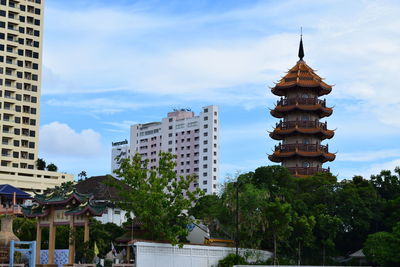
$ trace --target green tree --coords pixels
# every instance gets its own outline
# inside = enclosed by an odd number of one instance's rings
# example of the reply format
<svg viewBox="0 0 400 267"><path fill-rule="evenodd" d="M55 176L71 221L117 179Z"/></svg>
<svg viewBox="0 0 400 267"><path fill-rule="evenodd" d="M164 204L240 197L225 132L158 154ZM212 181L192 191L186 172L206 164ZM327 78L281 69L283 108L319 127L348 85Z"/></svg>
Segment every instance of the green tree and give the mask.
<svg viewBox="0 0 400 267"><path fill-rule="evenodd" d="M15 235L22 241L32 241L36 240L36 221L35 219L31 219L19 217L19 218L14 219L13 223L13 227Z"/></svg>
<svg viewBox="0 0 400 267"><path fill-rule="evenodd" d="M239 255L233 254L228 254L227 256L220 260L219 259L218 266L219 267L231 267L235 265L242 264L244 265L248 263L247 262L245 258Z"/></svg>
<svg viewBox="0 0 400 267"><path fill-rule="evenodd" d="M175 245L179 242L179 237L186 237L188 233L187 226L193 221L184 211L189 209L192 205L203 192L199 189L192 191L189 190L190 184L198 179L193 175L189 175L185 177L178 177L174 170L176 165L175 160L176 157L169 153L161 152L159 157L158 166L154 169L148 168L148 160L142 160L140 154L136 154L132 159L126 159L121 161L120 168L115 172L131 190L122 190L121 185L115 184L115 186L120 188L120 195L122 199L118 204L121 208L134 214L140 218L150 235L149 237L154 240L166 240Z"/></svg>
<svg viewBox="0 0 400 267"><path fill-rule="evenodd" d="M344 180L338 183L335 193L335 202L336 204L335 213L342 221L343 231L338 234L337 241L337 248L343 253L353 252L359 250L366 238L368 234L375 230L376 225L382 221L383 201L371 183L359 176L355 176L352 180ZM347 240L351 240L351 242L347 242Z"/></svg>
<svg viewBox="0 0 400 267"><path fill-rule="evenodd" d="M381 266L400 266L400 222L394 227L392 232L379 232L369 235L364 245L363 250L366 256L370 261L378 264Z"/></svg>
<svg viewBox="0 0 400 267"><path fill-rule="evenodd" d="M262 208L263 212L263 227L266 231L272 235L274 252L274 265L278 264L278 241L285 238L289 236L293 229L290 225L292 219L292 208L290 204L283 202L278 199L275 200L270 202L265 203Z"/></svg>
<svg viewBox="0 0 400 267"><path fill-rule="evenodd" d="M36 162L36 166L38 170L45 170L46 166L46 161L45 163L44 159L40 158L38 158Z"/></svg>
<svg viewBox="0 0 400 267"><path fill-rule="evenodd" d="M400 196L400 167L396 167L395 169L395 173L393 175L390 170L383 170L377 175L373 175L371 176L371 180L374 186L377 190L381 197L387 200L394 199Z"/></svg>
<svg viewBox="0 0 400 267"><path fill-rule="evenodd" d="M85 179L87 178L87 174L86 171L81 171L78 175L78 176L80 180Z"/></svg>
<svg viewBox="0 0 400 267"><path fill-rule="evenodd" d="M206 195L198 199L194 207L193 207L188 211L189 215L194 216L194 218L202 221L209 228L212 233L219 233L218 236L226 236L220 233L221 227L220 218L226 214L226 209L223 205L223 200L218 196L213 194L211 195Z"/></svg>
<svg viewBox="0 0 400 267"><path fill-rule="evenodd" d="M385 220L384 220L386 228L389 229L393 228L397 223L398 222L400 222L400 208L399 210L400 204L400 197L398 197L392 200L388 200L385 206Z"/></svg>
<svg viewBox="0 0 400 267"><path fill-rule="evenodd" d="M46 168L48 171L57 172L58 168L54 163L49 163L51 164L48 164Z"/></svg>
<svg viewBox="0 0 400 267"><path fill-rule="evenodd" d="M292 224L293 228L292 236L295 241L297 244L297 250L298 254L297 263L299 265L301 265L302 250L303 246L309 246L311 245L314 238L313 231L314 228L316 223L315 218L314 216L299 216L296 214L294 215Z"/></svg>
<svg viewBox="0 0 400 267"><path fill-rule="evenodd" d="M332 216L327 214L321 214L317 217L316 230L316 235L322 246L322 264L325 265L327 252L332 250L335 248L335 244L334 240L341 228L342 222L340 218L336 216Z"/></svg>
<svg viewBox="0 0 400 267"><path fill-rule="evenodd" d="M257 168L252 176L250 180L252 184L259 188L262 188L267 190L271 198L272 199L279 198L285 200L290 201L293 196L294 190L296 189L296 185L295 180L292 176L287 169L281 166L273 165L275 166L265 166Z"/></svg>
<svg viewBox="0 0 400 267"><path fill-rule="evenodd" d="M258 248L264 237L261 233L263 232L261 225L261 221L263 217L262 211L260 208L268 199L268 192L264 189L260 189L251 184L242 184L238 182L239 186L238 190L239 204L239 209L237 214L237 206L236 183L231 182L231 183L226 184L222 198L223 206L228 212L228 214L220 214L225 217L221 218L220 219L223 228L231 234L230 237L233 238L236 236L236 216L238 215L239 238L240 246L243 247Z"/></svg>
<svg viewBox="0 0 400 267"><path fill-rule="evenodd" d="M99 250L99 254L105 256L107 252L111 250L111 242L114 242L116 238L121 236L126 232L123 228L113 223L109 223L103 224L99 221L92 218L90 226L90 243L91 247L95 247L94 246L95 241Z"/></svg>

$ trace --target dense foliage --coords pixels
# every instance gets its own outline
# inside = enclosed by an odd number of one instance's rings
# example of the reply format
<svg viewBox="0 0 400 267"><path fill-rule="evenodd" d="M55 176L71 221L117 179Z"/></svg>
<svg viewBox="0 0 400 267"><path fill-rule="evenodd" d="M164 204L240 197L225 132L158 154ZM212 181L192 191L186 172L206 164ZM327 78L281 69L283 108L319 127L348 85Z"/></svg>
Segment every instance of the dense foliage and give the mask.
<svg viewBox="0 0 400 267"><path fill-rule="evenodd" d="M290 262L294 264L328 264L340 259L336 256L346 256L364 247L366 255L371 262L383 265L391 266L400 264L400 212L400 169L396 168L395 173L384 171L368 180L357 175L350 180L337 181L336 177L327 173L305 178L293 178L284 167L277 166L258 167L254 172L240 174L236 180L226 182L219 196L205 196L200 199L195 207L190 210L191 214L209 225L213 234L227 238L235 239L236 194L236 181L239 187L239 234L240 246L267 249L275 252L274 263ZM380 246L379 251L375 248Z"/></svg>
<svg viewBox="0 0 400 267"><path fill-rule="evenodd" d="M219 259L218 266L219 267L231 267L235 265L241 264L244 265L249 263L245 260L245 258L239 255L233 254L228 254L227 256L220 260Z"/></svg>
<svg viewBox="0 0 400 267"><path fill-rule="evenodd" d="M190 191L190 184L196 181L197 177L193 175L189 175L185 177L177 175L174 169L176 165L175 156L169 153L160 152L157 168L149 168L149 160L142 160L140 154L136 154L132 159L125 159L120 162L120 167L115 173L122 178L121 182L131 190L124 189L122 183L114 184L119 190L122 201L117 203L122 209L132 213L140 219L148 233L148 238L152 240L165 240L174 244L181 243L181 238L186 238L188 231L187 226L193 221L185 212L203 192L198 189Z"/></svg>

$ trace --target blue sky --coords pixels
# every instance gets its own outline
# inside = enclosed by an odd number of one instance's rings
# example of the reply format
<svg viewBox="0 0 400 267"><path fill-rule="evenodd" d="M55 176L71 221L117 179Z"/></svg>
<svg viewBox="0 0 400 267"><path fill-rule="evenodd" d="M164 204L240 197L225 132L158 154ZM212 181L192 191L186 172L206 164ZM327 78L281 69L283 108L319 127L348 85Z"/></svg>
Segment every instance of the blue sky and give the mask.
<svg viewBox="0 0 400 267"><path fill-rule="evenodd" d="M327 119L329 128L337 129L335 137L328 141L331 150L338 153L336 161L325 165L341 178L350 178L356 174L367 177L383 169L393 169L400 164L400 91L397 78L400 72L400 2L395 1L201 1L53 0L46 1L45 18L43 82L41 105L40 155L48 162L53 162L63 171L76 174L85 169L90 176L110 173L111 142L129 138L129 125L159 120L174 108L190 108L198 113L204 105L216 104L220 107L221 135L220 151L221 177L241 171L248 171L260 166L273 164L266 159L276 142L268 137L267 131L271 129L277 120L268 114L277 99L268 89L296 63L300 26L304 29L305 60L327 83L335 85L332 93L327 97L328 105L334 106L334 114Z"/></svg>

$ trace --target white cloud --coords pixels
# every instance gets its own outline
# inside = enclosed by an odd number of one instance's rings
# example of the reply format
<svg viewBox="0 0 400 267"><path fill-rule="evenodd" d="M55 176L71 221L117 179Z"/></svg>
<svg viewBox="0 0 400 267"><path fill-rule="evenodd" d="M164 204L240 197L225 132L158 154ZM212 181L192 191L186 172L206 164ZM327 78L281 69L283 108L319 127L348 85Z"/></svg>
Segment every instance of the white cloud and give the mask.
<svg viewBox="0 0 400 267"><path fill-rule="evenodd" d="M248 7L210 14L172 15L156 15L136 6L130 6L126 10L115 8L101 8L71 12L52 7L48 11L49 31L58 37L48 40L45 52L45 64L49 70L45 72L58 77L45 79L44 93L48 94L105 92L110 91L131 91L154 95L169 95L188 100L201 99L222 103L240 104L248 108L265 104L272 97L265 85L271 85L290 67L295 64L298 36L282 29L278 35L266 30L262 31L263 27L271 27L273 19L276 26L289 29L301 22L305 29L306 59L311 66L321 68L320 76L326 76L331 83L336 83L333 93L328 98L363 100L376 114L385 113L380 110L400 113L400 92L397 88L397 76L400 71L400 53L400 40L392 37L400 35L399 5L390 1L371 2L355 1L350 5L345 1L327 2L326 6L316 5L316 1L305 1L302 8L311 7L319 12L297 12L298 6L296 1L287 1L279 3L259 3ZM235 35L224 34L224 21L239 26ZM399 119L387 119L383 115L378 118L385 123L400 125ZM292 14L291 27L279 14L284 12ZM211 25L215 25L218 36L207 35ZM169 35L171 39L163 40L163 35ZM183 25L194 32L182 30ZM119 112L110 108L105 112ZM253 85L249 91L244 88L249 85ZM343 5L349 7L343 12ZM254 35L247 34L250 29ZM392 105L388 111L388 104Z"/></svg>
<svg viewBox="0 0 400 267"><path fill-rule="evenodd" d="M354 176L357 175L363 176L364 178L369 179L371 175L375 175L380 173L383 170L387 170L394 171L395 167L400 167L400 158L396 159L380 163L377 163L362 167L356 168L342 168L339 173L339 177L346 178L344 179L349 179Z"/></svg>
<svg viewBox="0 0 400 267"><path fill-rule="evenodd" d="M113 126L118 129L126 131L129 130L131 125L137 124L137 122L129 120L125 120L121 122L105 122L103 123L109 125Z"/></svg>
<svg viewBox="0 0 400 267"><path fill-rule="evenodd" d="M118 113L124 110L130 109L135 110L142 108L156 106L161 106L163 105L170 106L172 102L162 101L155 102L153 101L149 101L147 102L143 101L137 102L133 100L129 100L112 98L93 98L85 99L77 98L79 99L72 98L59 100L53 98L46 101L46 104L52 106L64 107L73 108L78 108L84 110L89 110L94 113L113 114Z"/></svg>
<svg viewBox="0 0 400 267"><path fill-rule="evenodd" d="M154 106L170 106L179 103L191 105L194 101L225 105L240 105L248 109L261 106L271 107L276 99L268 90L297 60L298 29L301 24L304 28L305 60L330 84L336 84L331 95L327 96L328 103L337 105L333 116L327 119L331 128L338 128L335 139L329 141L329 145L340 147L342 140L353 144L345 151L352 151L356 147L365 145L359 140L381 140L388 148L388 139L398 135L400 128L400 94L397 83L400 66L400 37L400 4L395 1L330 1L304 0L300 7L297 0L272 2L268 1L220 12L174 13L164 13L158 9L130 7L123 9L94 7L86 10L74 11L51 7L46 10L47 17L44 53L44 92L49 100L44 104L98 114L100 121L109 121L113 119L102 119L107 115ZM265 137L266 142L276 142L268 139L266 130L272 130L272 124L265 123L244 128L229 129L221 136L231 145L241 146L244 137L258 139ZM393 144L393 150L361 153L338 153L338 161L352 161L355 166L380 160L389 160L389 156L395 157L397 146ZM94 94L107 92L131 94L130 98L100 97ZM235 170L233 157L243 159L243 155L231 156L230 162L223 160L227 169ZM116 127L108 131L122 131L126 125L108 124ZM342 169L353 174L360 170ZM248 158L262 158L258 153ZM273 147L266 145L267 150Z"/></svg>
<svg viewBox="0 0 400 267"><path fill-rule="evenodd" d="M370 175L365 177L368 177L373 174L378 174L383 170L388 170L395 171L393 170L397 167L400 167L400 158L399 158L387 162L374 164L365 172Z"/></svg>
<svg viewBox="0 0 400 267"><path fill-rule="evenodd" d="M336 160L341 161L363 162L369 162L374 161L391 158L396 157L400 157L400 150L398 149L387 149L389 150L368 151L362 152L342 153L338 153L337 158Z"/></svg>
<svg viewBox="0 0 400 267"><path fill-rule="evenodd" d="M58 122L52 122L41 127L40 134L40 144L41 152L46 155L53 155L57 157L85 157L89 156L93 157L98 155L101 151L101 135L91 129L87 129L77 132L66 124Z"/></svg>

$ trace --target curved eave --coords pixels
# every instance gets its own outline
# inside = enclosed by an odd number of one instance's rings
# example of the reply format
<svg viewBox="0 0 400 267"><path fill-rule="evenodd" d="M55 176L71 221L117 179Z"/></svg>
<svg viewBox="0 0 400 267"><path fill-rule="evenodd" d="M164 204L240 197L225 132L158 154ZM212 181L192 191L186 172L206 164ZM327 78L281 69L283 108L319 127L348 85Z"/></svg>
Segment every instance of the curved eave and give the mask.
<svg viewBox="0 0 400 267"><path fill-rule="evenodd" d="M24 209L22 209L22 212L24 216L29 218L44 217L49 215L49 211L47 208L44 212L40 213L33 214L31 213L27 213L27 211L32 211L29 209L30 210Z"/></svg>
<svg viewBox="0 0 400 267"><path fill-rule="evenodd" d="M314 175L318 173L325 173L323 172L313 172L315 173L306 174L302 175L304 174L292 174L293 177L300 178L306 178Z"/></svg>
<svg viewBox="0 0 400 267"><path fill-rule="evenodd" d="M332 130L324 130L320 128L294 128L288 129L282 130L284 129L275 128L273 132L270 133L270 137L275 140L282 140L284 136L291 135L296 133L314 135L319 135L322 140L329 139L331 139L334 135L334 131Z"/></svg>
<svg viewBox="0 0 400 267"><path fill-rule="evenodd" d="M79 210L67 211L66 210L65 215L75 215L75 216L84 214L88 212L93 216L102 216L103 213L105 209L105 207L100 210L97 210L90 206L87 206Z"/></svg>
<svg viewBox="0 0 400 267"><path fill-rule="evenodd" d="M269 155L269 159L274 162L279 163L283 161L284 159L297 157L312 158L317 158L321 160L321 162L333 161L336 157L336 155L332 153L328 153L321 151L310 152L306 151L300 151L284 152L276 151L271 155Z"/></svg>
<svg viewBox="0 0 400 267"><path fill-rule="evenodd" d="M286 113L291 112L296 110L305 111L310 111L314 112L318 114L320 118L326 117L330 116L333 112L332 108L323 107L320 103L316 105L293 105L283 106L279 105L277 106L272 110L270 112L271 115L277 118L283 118Z"/></svg>
<svg viewBox="0 0 400 267"><path fill-rule="evenodd" d="M295 82L295 83L280 85L279 84L272 88L271 91L272 93L278 96L286 96L286 90L295 88L296 87L312 89L317 89L318 93L318 96L321 96L329 94L332 90L332 87L327 87L319 85L321 84L308 85L304 85L300 83Z"/></svg>
<svg viewBox="0 0 400 267"><path fill-rule="evenodd" d="M39 204L44 205L55 205L66 204L73 200L74 199L80 203L84 202L83 201L82 199L78 194L78 196L74 194L72 195L71 195L67 198L62 200L52 201L51 199L47 200L40 199L36 198L35 199Z"/></svg>
<svg viewBox="0 0 400 267"><path fill-rule="evenodd" d="M294 174L292 174L293 177L300 178L306 178L311 176L317 173L316 171L316 173L304 175Z"/></svg>

